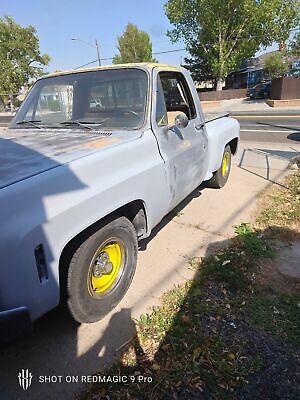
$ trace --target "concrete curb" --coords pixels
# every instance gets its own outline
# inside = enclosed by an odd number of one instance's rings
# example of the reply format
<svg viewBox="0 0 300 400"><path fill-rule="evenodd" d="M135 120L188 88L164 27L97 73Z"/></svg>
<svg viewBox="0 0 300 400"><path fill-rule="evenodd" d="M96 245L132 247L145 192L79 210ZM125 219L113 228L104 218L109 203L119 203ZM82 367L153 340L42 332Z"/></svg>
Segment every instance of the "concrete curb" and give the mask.
<svg viewBox="0 0 300 400"><path fill-rule="evenodd" d="M266 103L271 107L300 107L300 99L288 99L284 100L267 100Z"/></svg>

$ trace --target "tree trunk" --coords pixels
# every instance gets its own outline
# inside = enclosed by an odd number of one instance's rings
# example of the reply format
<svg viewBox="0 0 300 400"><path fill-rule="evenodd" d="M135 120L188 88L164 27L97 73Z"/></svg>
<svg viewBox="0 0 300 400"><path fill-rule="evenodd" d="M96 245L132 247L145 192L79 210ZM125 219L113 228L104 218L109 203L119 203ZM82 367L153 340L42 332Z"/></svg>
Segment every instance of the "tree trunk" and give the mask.
<svg viewBox="0 0 300 400"><path fill-rule="evenodd" d="M216 90L218 91L222 91L223 81L222 76L223 78L224 64L224 54L223 56L224 42L222 33L221 22L223 21L219 21L220 25L219 36L219 64L220 62L219 68L217 82Z"/></svg>
<svg viewBox="0 0 300 400"><path fill-rule="evenodd" d="M216 90L218 91L222 91L223 81L220 77L217 81Z"/></svg>
<svg viewBox="0 0 300 400"><path fill-rule="evenodd" d="M10 94L9 96L10 102L10 108L12 114L14 111L14 96Z"/></svg>

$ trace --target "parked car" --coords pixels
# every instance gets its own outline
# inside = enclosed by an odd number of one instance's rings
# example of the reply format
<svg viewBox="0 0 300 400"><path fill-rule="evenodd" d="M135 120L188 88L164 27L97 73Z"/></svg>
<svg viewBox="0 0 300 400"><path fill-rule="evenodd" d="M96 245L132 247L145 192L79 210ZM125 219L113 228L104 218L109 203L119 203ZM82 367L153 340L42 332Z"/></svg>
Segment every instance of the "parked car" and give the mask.
<svg viewBox="0 0 300 400"><path fill-rule="evenodd" d="M247 95L250 99L269 98L270 94L270 92L271 82L263 82L257 84L251 88L248 89Z"/></svg>
<svg viewBox="0 0 300 400"><path fill-rule="evenodd" d="M0 171L0 259L0 339L11 338L32 322L58 305L60 301L66 301L75 320L86 324L102 318L123 298L133 278L137 263L138 241L147 237L164 216L205 180L211 187L220 188L226 184L230 173L231 157L237 150L240 129L238 121L227 116L216 117L206 123L195 86L186 69L154 64L129 64L49 75L37 80L8 129L1 134L0 145L1 158ZM60 112L55 112L38 106L46 90L55 94L60 104ZM89 107L91 94L102 88L106 96L98 113L91 113ZM176 95L177 101L171 103L165 100Z"/></svg>
<svg viewBox="0 0 300 400"><path fill-rule="evenodd" d="M300 78L300 69L292 69L294 70L290 70L288 74L286 76L290 77L299 78Z"/></svg>
<svg viewBox="0 0 300 400"><path fill-rule="evenodd" d="M102 103L100 98L93 98L95 99L91 99L90 104L90 109L100 109L102 107Z"/></svg>

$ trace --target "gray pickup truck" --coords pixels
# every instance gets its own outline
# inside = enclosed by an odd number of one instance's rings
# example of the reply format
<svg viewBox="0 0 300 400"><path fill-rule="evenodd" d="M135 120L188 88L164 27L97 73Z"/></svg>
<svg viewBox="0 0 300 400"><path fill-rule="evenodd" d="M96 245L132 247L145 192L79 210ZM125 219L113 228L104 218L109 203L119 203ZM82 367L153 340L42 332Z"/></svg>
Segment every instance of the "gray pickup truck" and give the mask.
<svg viewBox="0 0 300 400"><path fill-rule="evenodd" d="M138 241L149 236L152 230L175 206L204 181L217 188L224 186L228 178L231 164L231 155L237 151L239 136L239 123L230 117L219 118L206 123L195 86L186 69L157 64L129 64L51 74L37 80L8 129L2 132L0 138L1 161L0 166L0 330L4 336L17 334L17 326L26 326L58 305L60 301L66 301L75 320L82 323L97 321L110 311L124 296L133 278L137 261Z"/></svg>

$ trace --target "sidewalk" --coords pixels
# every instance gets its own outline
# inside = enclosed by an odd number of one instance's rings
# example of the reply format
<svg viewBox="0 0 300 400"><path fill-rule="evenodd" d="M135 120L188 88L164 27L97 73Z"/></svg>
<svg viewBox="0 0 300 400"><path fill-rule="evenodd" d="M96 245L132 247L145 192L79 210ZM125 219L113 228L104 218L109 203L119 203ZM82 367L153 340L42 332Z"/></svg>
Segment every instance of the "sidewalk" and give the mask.
<svg viewBox="0 0 300 400"><path fill-rule="evenodd" d="M15 115L15 111L14 113L8 112L0 112L0 116L11 117Z"/></svg>
<svg viewBox="0 0 300 400"><path fill-rule="evenodd" d="M204 112L213 112L211 113L220 112L242 112L263 111L267 111L270 113L275 113L279 111L285 112L288 111L300 111L300 107L271 107L266 103L264 99L250 100L245 98L241 99L223 100L221 101L213 107L209 107L209 102L204 102Z"/></svg>

